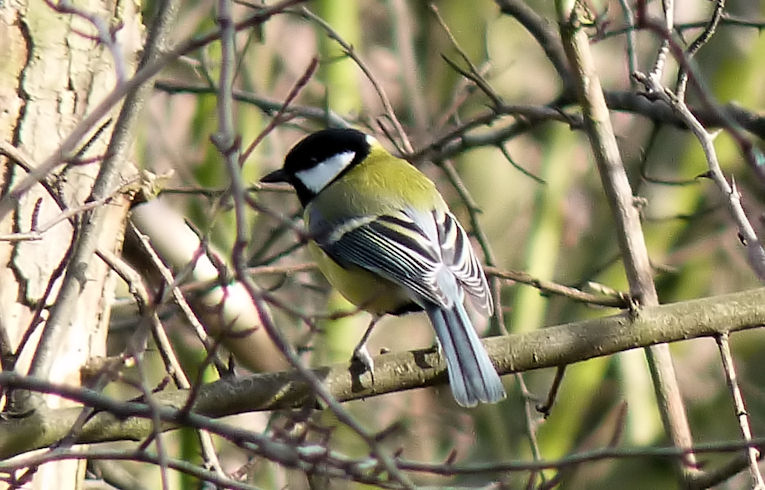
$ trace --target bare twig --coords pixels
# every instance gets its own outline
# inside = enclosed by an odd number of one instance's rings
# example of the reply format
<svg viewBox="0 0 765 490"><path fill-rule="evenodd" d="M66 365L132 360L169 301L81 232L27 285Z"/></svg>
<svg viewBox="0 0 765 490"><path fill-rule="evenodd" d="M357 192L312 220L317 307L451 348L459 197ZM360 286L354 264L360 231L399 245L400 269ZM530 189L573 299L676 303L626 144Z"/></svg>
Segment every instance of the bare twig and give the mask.
<svg viewBox="0 0 765 490"><path fill-rule="evenodd" d="M660 84L663 75L666 62L667 55L669 51L669 39L664 37L658 50L655 62L649 76ZM662 7L664 15L665 28L667 32L672 32L674 28L674 0L662 0ZM638 9L642 9L643 13L646 6L643 0L638 3ZM644 13L638 15L644 18Z"/></svg>
<svg viewBox="0 0 765 490"><path fill-rule="evenodd" d="M765 281L765 251L757 234L745 213L741 201L741 196L733 179L729 184L720 167L713 141L714 138L692 114L683 100L678 99L670 90L664 87L651 78L639 73L633 75L645 86L648 91L668 103L686 123L688 127L698 140L706 158L709 170L708 176L716 185L724 197L730 214L737 226L740 238L747 251L747 259L750 266L756 275L761 281Z"/></svg>
<svg viewBox="0 0 765 490"><path fill-rule="evenodd" d="M538 425L538 413L534 408L535 398L528 388L525 382L523 373L517 373L516 375L523 399L524 403L525 429L526 435L529 441L529 446L531 450L533 461L541 461L543 458L539 445L537 435ZM526 488L536 488L535 483L538 477L545 483L545 477L543 473L539 472L531 472Z"/></svg>
<svg viewBox="0 0 765 490"><path fill-rule="evenodd" d="M608 447L570 455L556 460L547 460L525 462L485 463L464 464L460 465L424 463L406 460L400 460L399 464L404 469L409 471L451 476L477 474L528 471L539 471L547 469L562 469L593 462L609 460L643 458L655 458L681 460L689 453L701 453L706 454L732 452L737 452L750 446L762 446L765 442L765 438L751 440L751 444L740 442L727 442L699 444L685 450L674 447L628 448L616 448Z"/></svg>
<svg viewBox="0 0 765 490"><path fill-rule="evenodd" d="M298 96L300 92L306 85L315 72L318 65L318 58L313 57L303 74L294 84L284 101L282 105L274 115L269 123L243 152L239 158L241 165L245 162L250 154L265 137L279 124L284 122L288 118L285 114L293 100Z"/></svg>
<svg viewBox="0 0 765 490"><path fill-rule="evenodd" d="M463 152L468 149L483 146L491 146L495 147L542 122L549 121L558 121L563 122L574 128L581 127L582 121L580 116L566 113L555 107L538 105L512 104L504 104L485 112L482 112L445 133L409 155L405 155L407 159L415 161L424 159L439 160L447 159ZM501 116L514 116L520 121L516 124L483 132L479 135L471 135L470 130L483 126L493 126Z"/></svg>
<svg viewBox="0 0 765 490"><path fill-rule="evenodd" d="M670 51L682 70L688 74L689 80L695 86L700 103L729 134L736 143L754 175L756 175L761 182L765 182L765 165L761 164L765 157L762 153L745 135L742 126L734 115L736 111L731 111L729 107L721 107L711 92L706 86L702 78L698 76L698 70L695 66L693 60L685 57L683 47L673 39L672 34L663 24L648 18L642 9L638 9L638 25L642 26L661 36L661 38L667 41ZM661 81L648 78L651 85L662 86ZM656 97L656 94L650 92L646 95L650 98Z"/></svg>
<svg viewBox="0 0 765 490"><path fill-rule="evenodd" d="M720 20L720 25L738 27L744 27L761 30L765 27L765 21L761 20L754 20L750 18L737 16L723 11ZM605 32L600 32L600 38L602 39L624 34L633 31L639 30L642 28L636 24L628 25L611 29ZM708 21L700 21L680 23L675 23L675 30L679 32L695 29L703 29L710 25Z"/></svg>
<svg viewBox="0 0 765 490"><path fill-rule="evenodd" d="M178 285L178 282L171 271L165 264L150 242L149 238L142 233L135 225L131 223L132 232L138 240L144 251L150 258L154 266L159 273L167 288L163 297L159 299L158 304L165 302L168 294L172 295L174 301L181 311L189 325L191 325L198 338L208 353L214 353L216 350L214 340L210 339L204 327L186 300ZM216 365L219 371L225 371L225 367L222 361L217 360Z"/></svg>
<svg viewBox="0 0 765 490"><path fill-rule="evenodd" d="M378 80L366 64L358 55L353 47L344 40L341 35L337 32L325 21L305 7L301 9L301 14L306 18L314 22L324 30L330 38L336 41L363 72L374 88L378 95L385 111L386 115L394 127L398 140L403 146L404 151L408 153L412 151L412 146L400 122L397 117L388 97Z"/></svg>
<svg viewBox="0 0 765 490"><path fill-rule="evenodd" d="M752 439L752 434L749 420L749 416L746 410L744 400L739 387L735 367L729 345L729 336L726 332L716 337L720 353L727 384L732 398L735 412L744 442L750 443ZM765 483L758 466L758 461L760 457L760 450L755 447L747 447L747 456L749 464L750 475L752 480L752 488L756 490L761 490L765 489Z"/></svg>
<svg viewBox="0 0 765 490"><path fill-rule="evenodd" d="M711 38L715 32L724 12L725 4L725 0L715 0L715 6L712 15L701 34L693 41L686 51L685 55L687 59L692 58L700 48L704 46ZM685 100L685 92L688 79L688 75L682 64L678 72L675 92L679 100ZM668 25L668 31L672 30ZM635 73L634 69L631 73Z"/></svg>
<svg viewBox="0 0 765 490"><path fill-rule="evenodd" d="M510 153L507 149L504 143L497 144L499 150L505 158L510 164L524 175L530 178L537 183L542 185L546 184L545 180L526 169L519 164L515 161Z"/></svg>
<svg viewBox="0 0 765 490"><path fill-rule="evenodd" d="M584 113L585 129L593 150L605 192L614 218L631 296L643 306L658 306L658 298L652 276L652 271L637 209L634 205L633 196L616 141L602 89L597 74L586 34L582 31L578 8L573 1L567 2L558 0L557 4L564 47L573 69L578 96ZM666 432L677 447L683 449L692 446L692 437L669 350L667 345L656 345L645 350L651 372L660 412ZM697 472L695 458L689 453L677 467L687 484ZM659 77L661 68L657 63L655 73ZM665 0L665 6L671 7L671 0Z"/></svg>
<svg viewBox="0 0 765 490"><path fill-rule="evenodd" d="M10 472L51 462L72 459L79 459L91 461L124 461L148 463L155 465L164 464L169 468L184 474L190 475L202 481L217 485L223 488L241 490L258 490L258 487L219 474L205 469L194 463L185 460L170 458L162 459L157 455L141 449L134 450L114 449L97 449L85 446L75 448L57 449L53 451L32 453L10 460L4 461L5 466L0 468L1 472ZM10 485L15 481L3 478Z"/></svg>
<svg viewBox="0 0 765 490"><path fill-rule="evenodd" d="M439 24L447 35L453 47L455 48L462 59L469 68L467 71L462 69L446 57L442 55L443 59L456 71L466 78L474 82L479 89L489 98L495 107L502 105L502 101L498 94L491 87L488 82L483 76L480 70L475 66L454 36L446 23L442 17L436 5L432 3L429 6Z"/></svg>
<svg viewBox="0 0 765 490"><path fill-rule="evenodd" d="M106 196L97 200L87 202L79 206L66 209L57 215L40 225L34 223L29 231L6 234L0 234L0 241L29 241L42 240L46 232L63 221L69 220L73 217L102 206L112 200L118 192L112 195Z"/></svg>
<svg viewBox="0 0 765 490"><path fill-rule="evenodd" d="M273 115L285 108L286 114L328 124L333 127L348 127L349 123L333 111L327 108L295 105L290 103L287 108L283 100L272 99L261 95L243 90L234 89L231 94L236 101L250 104L260 109L266 114ZM206 85L192 84L184 82L167 80L158 80L154 85L155 89L172 94L181 93L204 94L215 94L215 88Z"/></svg>
<svg viewBox="0 0 765 490"><path fill-rule="evenodd" d="M543 414L545 418L549 417L553 406L557 397L566 369L566 365L561 365L556 368L555 376L551 385L544 403L536 406L537 411Z"/></svg>
<svg viewBox="0 0 765 490"><path fill-rule="evenodd" d="M524 0L495 0L503 13L516 19L534 38L544 51L547 58L552 64L567 90L572 90L572 79L567 59L557 31L553 25L535 11Z"/></svg>
<svg viewBox="0 0 765 490"><path fill-rule="evenodd" d="M633 73L638 69L637 60L637 55L635 49L634 15L633 15L631 6L628 4L627 0L619 0L625 23L628 29L626 32L627 37L626 46L629 74ZM635 82L630 76L630 82L634 90L634 87Z"/></svg>
<svg viewBox="0 0 765 490"><path fill-rule="evenodd" d="M168 374L173 378L177 387L181 389L190 389L191 385L179 361L156 312L156 305L152 305L149 294L144 285L139 274L120 258L108 251L98 251L99 257L115 270L126 283L138 306L143 315L150 319L156 344ZM200 429L199 434L202 453L206 461L219 475L225 476L217 456L212 438L209 432ZM133 346L137 343L133 341Z"/></svg>
<svg viewBox="0 0 765 490"><path fill-rule="evenodd" d="M629 295L625 293L618 293L611 295L599 295L588 293L579 289L540 279L532 276L526 272L511 270L505 270L494 267L488 266L485 268L487 275L518 282L529 285L538 289L543 293L555 294L563 296L573 300L593 305L618 308L628 308L630 303Z"/></svg>

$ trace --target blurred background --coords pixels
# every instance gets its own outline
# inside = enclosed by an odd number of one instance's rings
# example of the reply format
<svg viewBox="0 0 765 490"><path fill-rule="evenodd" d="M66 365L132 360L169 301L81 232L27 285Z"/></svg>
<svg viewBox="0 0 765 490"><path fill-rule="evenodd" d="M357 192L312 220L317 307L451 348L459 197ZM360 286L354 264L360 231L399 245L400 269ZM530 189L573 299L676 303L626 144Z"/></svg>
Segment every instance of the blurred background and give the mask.
<svg viewBox="0 0 765 490"><path fill-rule="evenodd" d="M248 208L248 260L258 284L311 320L310 324L289 311L271 306L277 323L310 366L347 361L370 318L363 312L328 320L328 314L354 311L310 266L299 236L283 219L299 224L300 206L288 189L257 190L258 177L282 165L284 155L305 133L341 122L374 133L392 153L404 154L434 181L467 230L482 239L473 243L482 259L496 270L523 270L534 277L589 290L628 290L611 216L586 137L563 122L495 113L493 99L449 65L470 71L462 52L503 103L556 107L573 114L577 107L566 104L561 79L542 48L522 25L489 0L444 0L432 3L403 0L321 0L271 19L261 28L237 33L236 126L244 149L259 137L316 56L319 68L300 88L285 117L264 136L242 166L254 200L273 215ZM508 399L498 404L465 410L455 405L447 386L397 393L349 403L347 408L373 432L391 429L382 444L407 459L432 462L484 463L557 458L607 445L645 446L666 444L642 349L569 366L559 395L547 420L533 409L548 395L554 370L541 370L504 378ZM628 110L611 114L634 193L641 198L643 224L662 304L758 287L718 191L710 181L697 177L707 169L699 144L687 131ZM164 69L147 106L138 152L139 165L153 173L170 175L159 197L191 222L224 256L231 251L235 235L233 210L218 198L229 180L224 165L209 136L217 130L216 95L220 53L216 43ZM505 488L613 488L664 488L676 486L671 460L654 457L609 460L532 475L527 472L450 477L414 474L415 483L427 486L499 486ZM765 102L765 40L757 28L726 20L695 58L695 66L707 89L723 104L733 102L757 114ZM713 338L677 343L671 347L696 443L740 438ZM486 335L526 331L617 312L613 309L591 307L563 297L543 295L530 286L495 280L502 315L475 325ZM633 2L590 2L596 20L589 32L604 90L617 93L636 89L630 82L624 4L634 13ZM765 430L763 334L755 330L733 335L732 345L755 436ZM251 460L246 452L219 440L224 470L245 472L253 484L267 488L309 488L320 483L265 461ZM370 351L400 351L431 346L435 339L423 314L385 318L371 336ZM715 141L723 171L738 183L749 218L759 230L763 215L763 192L733 141L723 131ZM215 28L215 4L210 1L183 2L174 39L180 40ZM677 38L690 43L710 16L714 2L678 1L676 7ZM168 312L165 319L190 375L206 354L185 324ZM333 447L350 455L363 455L367 447L328 413L318 412L311 421L327 430ZM332 37L339 37L351 48L386 95L415 151L405 151L372 81ZM637 70L650 71L659 42L654 33L638 31L633 44ZM239 415L236 422L259 431L291 426L291 413ZM765 17L763 2L727 1L726 13L755 22ZM194 434L178 431L173 442L188 461L200 460ZM557 30L552 1L527 1L526 5ZM136 464L130 471L142 482L157 478L154 468ZM200 488L193 479L173 475L177 488ZM743 473L719 488L743 488L748 477ZM664 82L672 87L678 64L669 60ZM332 480L330 488L356 488L358 484ZM258 7L241 3L234 12L241 16ZM281 266L280 273L258 273L262 266ZM715 455L702 455L703 465L721 462ZM659 2L649 2L650 15L661 15ZM692 86L687 99L692 106L699 100ZM200 375L212 380L218 375L209 367ZM150 0L144 5L148 23L153 9Z"/></svg>

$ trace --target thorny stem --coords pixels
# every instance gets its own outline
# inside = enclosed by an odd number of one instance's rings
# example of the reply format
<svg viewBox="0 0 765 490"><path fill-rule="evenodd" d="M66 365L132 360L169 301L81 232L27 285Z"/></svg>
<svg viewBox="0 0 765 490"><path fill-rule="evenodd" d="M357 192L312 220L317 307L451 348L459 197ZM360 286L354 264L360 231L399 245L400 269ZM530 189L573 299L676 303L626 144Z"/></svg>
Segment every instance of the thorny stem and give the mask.
<svg viewBox="0 0 765 490"><path fill-rule="evenodd" d="M741 242L746 248L749 265L760 280L765 282L765 251L754 228L748 219L741 203L741 196L733 179L729 184L723 173L719 163L713 141L713 136L709 133L688 108L684 101L679 99L667 89L659 84L654 80L640 73L635 73L636 79L642 83L650 93L660 98L669 104L682 119L690 130L697 138L705 155L709 169L708 176L716 185L724 197L731 216L737 225Z"/></svg>

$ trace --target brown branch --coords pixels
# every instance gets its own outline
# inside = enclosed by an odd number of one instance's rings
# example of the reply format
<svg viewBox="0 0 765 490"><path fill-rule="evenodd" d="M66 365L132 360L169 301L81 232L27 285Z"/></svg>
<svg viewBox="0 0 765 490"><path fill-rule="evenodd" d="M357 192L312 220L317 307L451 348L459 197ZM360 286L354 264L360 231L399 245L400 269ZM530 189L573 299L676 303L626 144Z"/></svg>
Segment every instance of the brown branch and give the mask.
<svg viewBox="0 0 765 490"><path fill-rule="evenodd" d="M503 375L530 370L570 364L635 348L702 337L712 337L765 325L765 287L744 292L640 309L637 314L628 312L612 316L555 326L524 333L486 339L485 345L498 371ZM321 380L323 388L340 402L405 390L445 384L447 380L445 363L434 348L375 356L375 385L361 385L347 363L315 368L310 372ZM243 412L301 407L315 399L315 393L300 372L287 371L224 379L201 387L192 412L208 417L221 417ZM56 385L4 371L0 376L0 387L23 388L54 393L103 410L86 423L80 436L80 443L120 439L140 439L151 432L150 413L144 405L115 400L89 390ZM46 447L65 435L81 409L69 408L0 421L0 459L41 447ZM168 390L154 395L155 402L164 406L182 407L189 396L187 390ZM46 432L39 431L41 417L46 417ZM189 422L182 419L173 419L180 423Z"/></svg>
<svg viewBox="0 0 765 490"><path fill-rule="evenodd" d="M735 413L743 439L746 443L750 443L752 439L752 431L749 418L739 386L732 355L730 350L729 339L729 334L724 333L716 337L728 388L734 405ZM752 484L752 488L759 490L765 489L765 483L758 466L758 462L760 458L760 450L754 447L750 447L747 451L747 456Z"/></svg>
<svg viewBox="0 0 765 490"><path fill-rule="evenodd" d="M630 307L630 303L629 295L621 293L610 296L591 294L576 288L540 279L522 271L508 270L503 270L495 267L487 266L485 269L487 275L523 283L539 289L541 294L555 294L563 296L576 301L599 306L619 308L626 308Z"/></svg>
<svg viewBox="0 0 765 490"><path fill-rule="evenodd" d="M578 99L582 107L586 132L592 148L608 203L612 213L631 295L640 304L646 306L658 306L658 297L652 277L652 271L638 212L628 178L621 157L587 37L582 28L583 21L579 5L572 1L568 2L558 1L557 5L563 44L573 72ZM645 350L657 398L657 403L664 427L673 444L680 448L689 448L693 441L668 345L655 344ZM698 471L693 454L687 454L682 463L678 464L678 469L685 483L689 483ZM663 68L661 48L653 71L660 73ZM665 0L665 5L671 5L671 0Z"/></svg>

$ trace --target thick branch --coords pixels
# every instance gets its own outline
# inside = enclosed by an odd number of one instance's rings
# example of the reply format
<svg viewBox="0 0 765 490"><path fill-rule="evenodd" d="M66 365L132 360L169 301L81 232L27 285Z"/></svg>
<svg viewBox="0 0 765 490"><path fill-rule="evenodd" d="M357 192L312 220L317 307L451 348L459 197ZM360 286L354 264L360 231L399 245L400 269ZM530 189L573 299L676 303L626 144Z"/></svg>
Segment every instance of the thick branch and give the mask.
<svg viewBox="0 0 765 490"><path fill-rule="evenodd" d="M573 363L630 349L700 337L709 337L765 325L765 288L726 295L641 309L636 313L626 312L613 316L561 325L525 333L487 339L485 345L500 374L506 374ZM313 393L300 374L290 371L221 380L204 386L200 389L194 408L196 414L214 418L250 411L292 408L314 403ZM410 389L445 384L447 379L444 363L436 351L430 349L381 355L375 358L374 386L361 385L345 363L313 369L337 401L345 401ZM96 408L99 412L85 424L80 434L80 442L144 438L152 433L151 410L144 404L118 401L90 390L61 386L3 371L0 375L0 386L55 393ZM66 435L82 410L71 408L37 413L24 418L10 419L0 423L0 460L32 449L48 446ZM170 407L185 407L188 390L169 390L155 394L153 402ZM168 415L164 420L184 421L177 413L174 418ZM224 430L217 426L212 428L217 434Z"/></svg>

